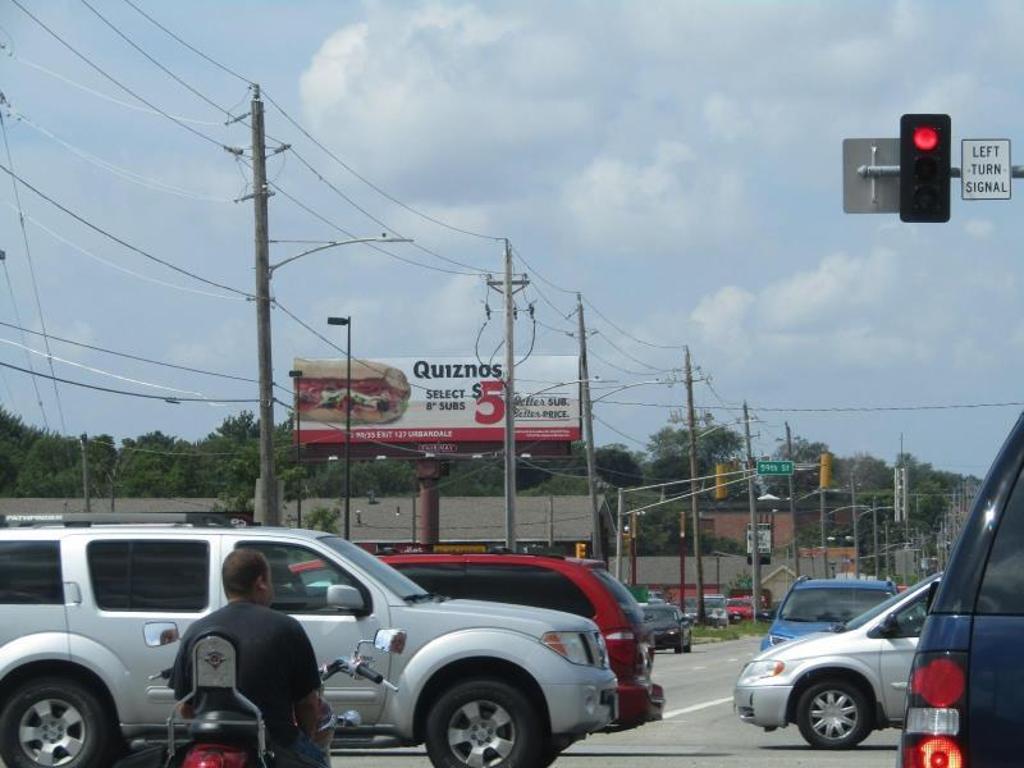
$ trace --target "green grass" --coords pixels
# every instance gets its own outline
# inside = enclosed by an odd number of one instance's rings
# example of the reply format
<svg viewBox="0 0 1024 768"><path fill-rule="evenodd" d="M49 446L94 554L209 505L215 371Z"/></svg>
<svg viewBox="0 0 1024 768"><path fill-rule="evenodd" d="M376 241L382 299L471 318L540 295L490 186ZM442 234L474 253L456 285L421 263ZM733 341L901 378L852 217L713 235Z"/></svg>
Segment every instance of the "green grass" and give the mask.
<svg viewBox="0 0 1024 768"><path fill-rule="evenodd" d="M744 637L761 636L767 634L770 623L745 621L737 624L733 624L726 628L717 628L698 626L692 627L692 638L697 639L728 640L736 640Z"/></svg>

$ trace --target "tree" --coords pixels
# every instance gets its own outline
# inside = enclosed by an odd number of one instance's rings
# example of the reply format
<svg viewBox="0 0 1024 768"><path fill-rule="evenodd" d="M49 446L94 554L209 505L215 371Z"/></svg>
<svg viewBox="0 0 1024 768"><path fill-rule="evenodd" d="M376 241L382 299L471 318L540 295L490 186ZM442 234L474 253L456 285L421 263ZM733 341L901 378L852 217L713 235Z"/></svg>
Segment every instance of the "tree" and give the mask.
<svg viewBox="0 0 1024 768"><path fill-rule="evenodd" d="M640 485L644 482L643 455L629 450L624 444L609 444L595 449L596 472L605 482L614 487L632 487Z"/></svg>

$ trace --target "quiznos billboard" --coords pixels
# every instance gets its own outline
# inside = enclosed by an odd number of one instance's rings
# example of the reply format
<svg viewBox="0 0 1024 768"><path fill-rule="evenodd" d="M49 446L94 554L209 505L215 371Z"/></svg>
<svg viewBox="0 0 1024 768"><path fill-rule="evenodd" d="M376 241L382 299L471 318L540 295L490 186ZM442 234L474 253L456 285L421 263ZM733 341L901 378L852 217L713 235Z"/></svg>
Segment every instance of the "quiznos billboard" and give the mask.
<svg viewBox="0 0 1024 768"><path fill-rule="evenodd" d="M416 443L496 442L503 440L506 406L503 390L504 365L500 362L487 362L472 358L437 357L351 360L351 381L347 379L345 359L295 359L293 368L302 374L294 377L301 443L345 442L346 400L351 393L351 442ZM580 395L578 359L573 356L534 356L516 365L515 404L516 439L534 441L570 441L580 439Z"/></svg>

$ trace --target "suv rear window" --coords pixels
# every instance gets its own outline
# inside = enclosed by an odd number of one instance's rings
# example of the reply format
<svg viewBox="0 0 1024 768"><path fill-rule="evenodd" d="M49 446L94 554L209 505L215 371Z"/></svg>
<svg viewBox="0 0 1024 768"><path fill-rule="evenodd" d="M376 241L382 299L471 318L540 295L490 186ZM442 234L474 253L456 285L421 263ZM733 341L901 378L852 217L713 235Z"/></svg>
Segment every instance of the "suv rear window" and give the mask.
<svg viewBox="0 0 1024 768"><path fill-rule="evenodd" d="M9 541L0 543L0 604L62 604L63 593L59 547L57 541Z"/></svg>
<svg viewBox="0 0 1024 768"><path fill-rule="evenodd" d="M199 612L209 605L209 548L204 541L137 541L111 540L90 542L87 547L87 556L96 603L100 609L114 611L166 611Z"/></svg>
<svg viewBox="0 0 1024 768"><path fill-rule="evenodd" d="M1024 476L1017 482L1000 520L991 549L977 601L976 612L983 614L1024 615L1024 570L1021 566L1021 553L1024 543Z"/></svg>
<svg viewBox="0 0 1024 768"><path fill-rule="evenodd" d="M628 621L635 625L643 625L643 612L637 601L627 588L606 570L602 568L593 568L592 572L609 590Z"/></svg>
<svg viewBox="0 0 1024 768"><path fill-rule="evenodd" d="M460 595L468 598L525 605L568 612L589 618L594 618L595 609L586 596L570 579L558 571L537 566L468 563Z"/></svg>
<svg viewBox="0 0 1024 768"><path fill-rule="evenodd" d="M802 622L846 622L889 598L890 593L882 590L849 588L809 588L793 590L783 607L780 618L785 621Z"/></svg>

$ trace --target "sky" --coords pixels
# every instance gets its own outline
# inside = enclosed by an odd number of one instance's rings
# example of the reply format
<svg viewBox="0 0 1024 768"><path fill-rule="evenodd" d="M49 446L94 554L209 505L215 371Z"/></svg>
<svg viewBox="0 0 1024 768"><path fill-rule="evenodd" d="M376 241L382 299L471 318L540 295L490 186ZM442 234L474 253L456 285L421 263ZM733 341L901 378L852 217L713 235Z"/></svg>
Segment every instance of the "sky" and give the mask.
<svg viewBox="0 0 1024 768"><path fill-rule="evenodd" d="M954 184L951 221L940 225L901 224L897 216L843 214L841 148L843 138L897 136L903 112L950 113L958 165L960 138L1013 138L1022 116L1024 6L1018 2L570 2L409 2L131 1L239 79L167 36L124 0L17 0L82 56L78 56L9 0L0 0L0 79L8 144L0 163L89 223L162 261L243 293L253 291L253 214L248 161L223 147L249 148L249 128L226 117L248 112L248 79L284 109L265 104L269 148L292 145L269 159L271 239L321 241L386 232L416 239L380 252L359 244L312 254L274 273L274 377L286 399L292 358L333 356L345 329L325 324L328 315L352 315L353 354L379 358L474 354L491 355L501 340L501 296L487 288L486 273L501 273L505 237L515 249L515 269L530 277L516 325L517 354L574 354L576 291L585 298L599 444L620 442L635 450L682 411L686 390L677 382L686 344L698 369L695 403L721 421L737 421L744 399L752 409L755 453L772 452L789 422L795 435L826 442L840 455L867 452L892 461L900 447L944 470L983 475L1022 407L831 411L1024 402L1024 319L1012 221L1016 202L962 201ZM104 236L0 173L0 248L6 252L0 315L0 362L49 374L44 338L11 327L48 332L55 376L94 385L172 397L256 399L256 384L159 366L57 341L65 339L182 366L252 379L256 376L255 306L243 296L193 279ZM31 424L57 431L130 437L156 430L198 440L245 404L170 403L57 385L7 367L0 376L2 404ZM275 263L311 246L274 242ZM301 134L285 112L336 158Z"/></svg>

